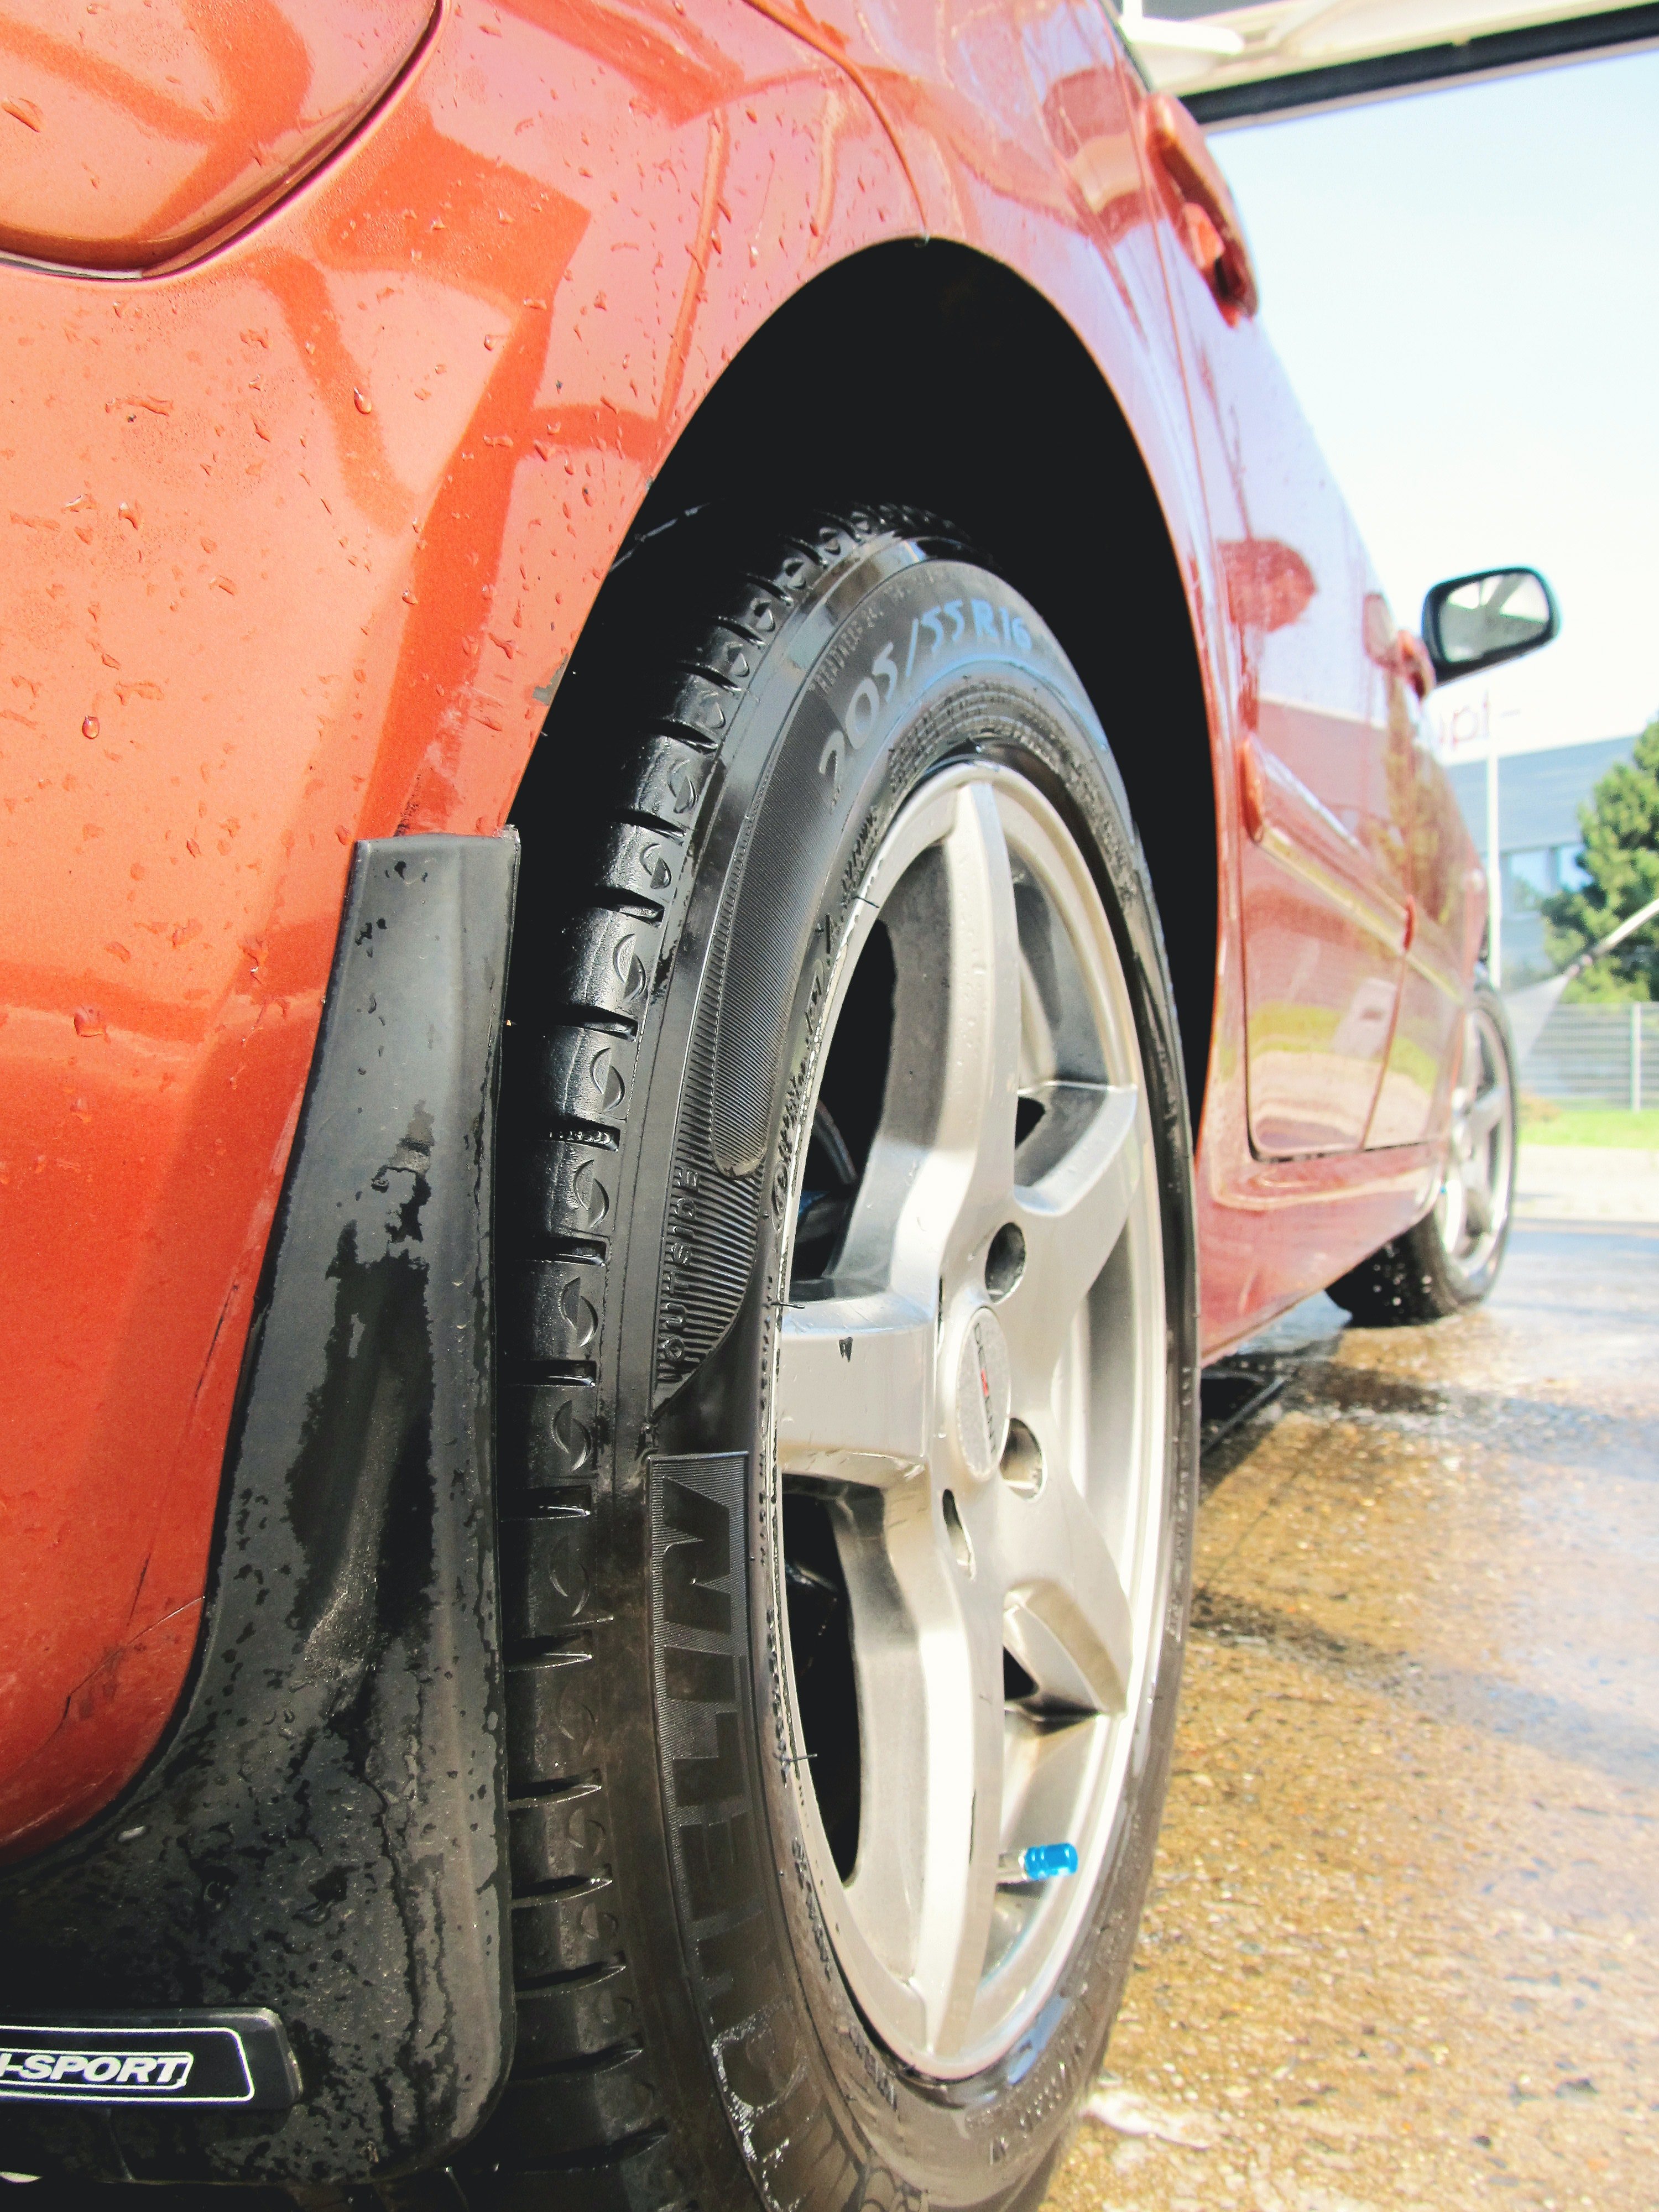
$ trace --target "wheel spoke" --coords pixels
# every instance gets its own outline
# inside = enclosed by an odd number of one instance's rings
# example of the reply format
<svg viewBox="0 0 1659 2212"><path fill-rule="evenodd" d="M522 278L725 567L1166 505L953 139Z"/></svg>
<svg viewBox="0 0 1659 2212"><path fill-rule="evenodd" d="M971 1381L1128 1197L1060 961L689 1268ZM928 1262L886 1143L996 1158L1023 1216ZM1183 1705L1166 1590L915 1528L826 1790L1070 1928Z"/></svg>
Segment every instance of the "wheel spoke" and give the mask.
<svg viewBox="0 0 1659 2212"><path fill-rule="evenodd" d="M1007 849L993 796L985 786L975 783L945 793L916 825L917 865L897 886L878 885L888 899L883 909L896 970L894 1060L884 1111L848 1227L840 1267L854 1279L882 1283L921 1302L931 1302L952 1261L996 1224L1012 1186L1018 1060L1020 986L1017 918Z"/></svg>
<svg viewBox="0 0 1659 2212"><path fill-rule="evenodd" d="M1035 1496L1024 1496L999 1485L999 1540L1009 1643L1043 1692L1055 1701L1101 1713L1120 1713L1125 1705L1133 1661L1133 1619L1123 1584L1105 1538L1064 1468L1051 1468Z"/></svg>
<svg viewBox="0 0 1659 2212"><path fill-rule="evenodd" d="M1483 1176L1467 1173L1462 1180L1468 1233L1475 1239L1485 1235L1493 1227L1492 1195Z"/></svg>
<svg viewBox="0 0 1659 2212"><path fill-rule="evenodd" d="M927 1545L929 1498L921 1485L891 1491L883 1498L866 1492L836 1518L836 1539L848 1605L859 1710L860 1814L857 1863L843 1885L855 1924L904 1999L908 2031L919 2043L927 2041L925 2008L910 1985L916 1960L927 1838L927 1794L916 1785L927 1771L929 1744L927 1672L917 1632L917 1613L931 1624L934 1638L950 1638L952 1626L948 1577L936 1567L929 1578L925 1558L911 1564L902 1589L892 1554Z"/></svg>
<svg viewBox="0 0 1659 2212"><path fill-rule="evenodd" d="M932 1313L891 1292L813 1300L786 1308L782 1321L778 1380L777 1454L780 1468L786 1473L880 1486L919 1474L925 1462L931 1423L935 1331Z"/></svg>
<svg viewBox="0 0 1659 2212"><path fill-rule="evenodd" d="M968 1163L969 1174L951 1247L973 1243L1012 1188L1019 1062L1021 996L1018 921L1008 852L994 795L988 787L976 783L960 793L955 824L943 848L949 884L951 1036L938 1140Z"/></svg>
<svg viewBox="0 0 1659 2212"><path fill-rule="evenodd" d="M1121 1233L1140 1176L1137 1093L1133 1088L1057 1085L1047 1119L1058 1123L1082 1121L1080 1131L1036 1182L1013 1190L1012 1217L1024 1239L1025 1260L1022 1277L997 1311L1009 1345L1015 1409L1026 1418L1040 1418L1077 1307L1097 1278Z"/></svg>
<svg viewBox="0 0 1659 2212"><path fill-rule="evenodd" d="M847 1895L867 1936L909 1987L920 2008L926 2042L937 2055L948 2057L964 2036L984 1966L995 1898L1001 1823L1004 1716L1000 1594L995 1576L962 1565L934 1502L920 1486L890 1493L884 1503L884 1560L860 1565L844 1551L858 1658L865 1770L860 1856ZM897 1593L908 1626L902 1638L886 1633L888 1591Z"/></svg>
<svg viewBox="0 0 1659 2212"><path fill-rule="evenodd" d="M1464 1243L1468 1224L1468 1190L1462 1161L1455 1158L1448 1166L1439 1203L1441 1241L1447 1253L1455 1255Z"/></svg>
<svg viewBox="0 0 1659 2212"><path fill-rule="evenodd" d="M1502 1084L1492 1084L1474 1098L1468 1109L1466 1123L1468 1140L1472 1147L1490 1135L1504 1115L1507 1104L1507 1090Z"/></svg>

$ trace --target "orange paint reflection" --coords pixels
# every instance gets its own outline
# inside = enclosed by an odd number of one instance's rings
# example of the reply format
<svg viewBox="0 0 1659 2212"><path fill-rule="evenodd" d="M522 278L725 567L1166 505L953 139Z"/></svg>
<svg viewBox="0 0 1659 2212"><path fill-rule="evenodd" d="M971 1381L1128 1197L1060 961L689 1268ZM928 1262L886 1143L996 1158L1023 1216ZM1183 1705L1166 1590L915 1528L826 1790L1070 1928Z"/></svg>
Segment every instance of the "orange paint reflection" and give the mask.
<svg viewBox="0 0 1659 2212"><path fill-rule="evenodd" d="M0 55L6 57L8 104L7 161L0 169L0 251L63 265L118 271L150 268L188 255L238 222L248 220L315 167L374 107L416 50L434 15L434 0L153 0L143 9L88 10L70 36L50 0L5 0L0 6Z"/></svg>

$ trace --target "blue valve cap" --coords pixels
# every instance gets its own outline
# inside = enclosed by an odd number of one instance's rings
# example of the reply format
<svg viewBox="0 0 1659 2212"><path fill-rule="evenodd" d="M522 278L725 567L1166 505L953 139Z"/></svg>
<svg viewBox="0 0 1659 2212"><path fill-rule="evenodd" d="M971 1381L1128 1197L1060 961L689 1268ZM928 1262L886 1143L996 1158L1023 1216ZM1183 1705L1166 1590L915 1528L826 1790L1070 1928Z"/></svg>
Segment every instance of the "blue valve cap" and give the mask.
<svg viewBox="0 0 1659 2212"><path fill-rule="evenodd" d="M1021 1871L1027 1881L1039 1881L1075 1875L1079 1869L1079 1856L1075 1846L1071 1842L1059 1842L1027 1847L1020 1855Z"/></svg>

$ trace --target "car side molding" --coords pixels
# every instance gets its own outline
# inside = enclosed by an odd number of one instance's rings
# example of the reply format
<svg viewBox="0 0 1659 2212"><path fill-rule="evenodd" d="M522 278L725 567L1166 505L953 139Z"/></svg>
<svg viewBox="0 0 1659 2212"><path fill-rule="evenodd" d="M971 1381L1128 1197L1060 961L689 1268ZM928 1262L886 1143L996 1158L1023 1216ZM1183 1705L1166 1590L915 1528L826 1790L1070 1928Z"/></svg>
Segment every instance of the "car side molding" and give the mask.
<svg viewBox="0 0 1659 2212"><path fill-rule="evenodd" d="M111 2179L309 2182L429 2162L475 2130L511 2062L502 1676L494 1546L490 1236L495 1079L519 848L513 831L492 838L422 835L357 844L314 1060L251 1328L227 1458L203 1639L181 1713L145 1772L95 1823L0 1877L0 2015L12 2022L246 2010L279 2016L298 2063L289 2109L0 2100L0 2169Z"/></svg>

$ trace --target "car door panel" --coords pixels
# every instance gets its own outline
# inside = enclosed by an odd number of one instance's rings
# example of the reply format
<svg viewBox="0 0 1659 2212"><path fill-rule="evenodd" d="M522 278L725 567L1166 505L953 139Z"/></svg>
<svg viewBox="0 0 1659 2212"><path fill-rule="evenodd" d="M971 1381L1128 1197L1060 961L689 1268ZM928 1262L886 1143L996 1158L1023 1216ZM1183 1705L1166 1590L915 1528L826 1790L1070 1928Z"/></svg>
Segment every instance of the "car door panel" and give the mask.
<svg viewBox="0 0 1659 2212"><path fill-rule="evenodd" d="M1485 905L1486 877L1443 771L1434 755L1428 725L1403 679L1391 704L1411 765L1410 860L1413 907L1399 1012L1367 1142L1379 1147L1443 1138L1449 1126L1451 1086L1455 1076L1462 1023Z"/></svg>
<svg viewBox="0 0 1659 2212"><path fill-rule="evenodd" d="M1352 830L1290 764L1298 758L1315 773L1343 734L1329 718L1279 700L1263 703L1260 737L1244 740L1245 842L1241 846L1251 1137L1257 1151L1276 1156L1356 1150L1364 1144L1392 1034L1407 916L1404 903L1381 894L1370 854ZM1364 757L1366 733L1362 726L1348 733L1353 756Z"/></svg>
<svg viewBox="0 0 1659 2212"><path fill-rule="evenodd" d="M1361 1148L1394 1027L1407 915L1405 791L1389 726L1383 659L1394 635L1352 524L1257 318L1226 311L1170 228L1165 258L1204 489L1224 570L1236 705L1236 740L1248 836L1239 845L1249 1127L1252 1150L1270 1158Z"/></svg>

